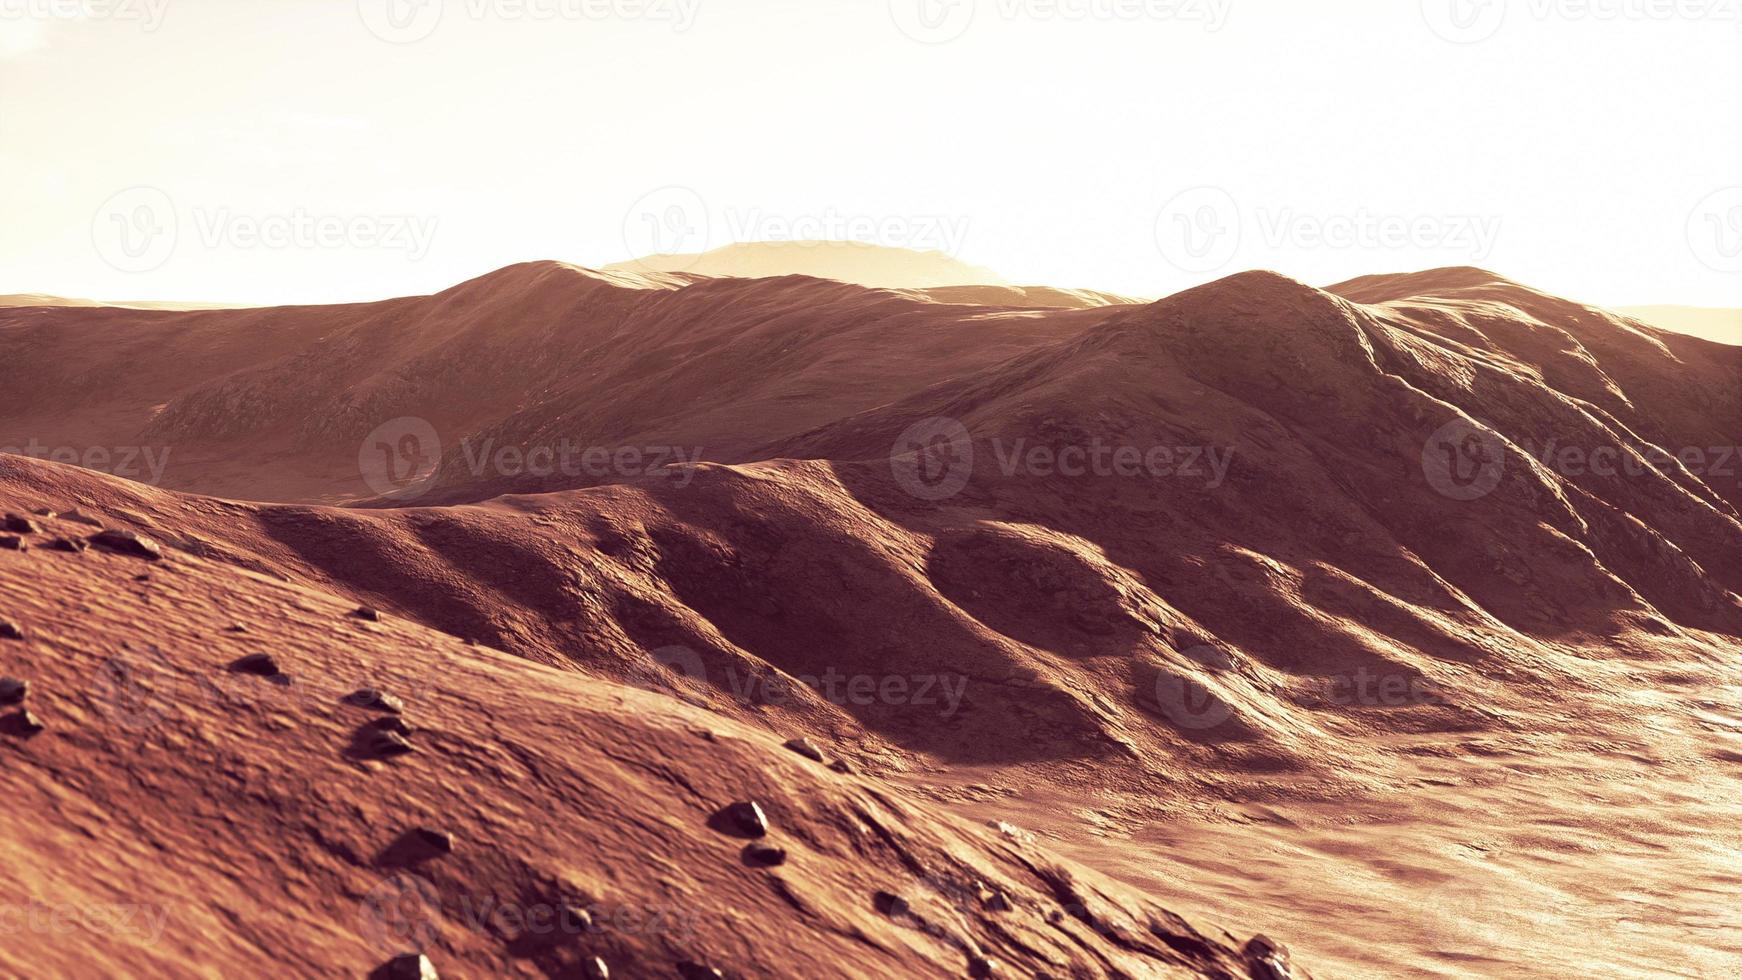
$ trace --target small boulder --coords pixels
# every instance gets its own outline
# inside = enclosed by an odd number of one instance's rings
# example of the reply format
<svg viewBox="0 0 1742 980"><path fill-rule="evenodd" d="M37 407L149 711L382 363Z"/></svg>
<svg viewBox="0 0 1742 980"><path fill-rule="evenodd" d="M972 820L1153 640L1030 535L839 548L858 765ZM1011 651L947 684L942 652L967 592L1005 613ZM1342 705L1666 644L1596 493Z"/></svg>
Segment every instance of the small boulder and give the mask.
<svg viewBox="0 0 1742 980"><path fill-rule="evenodd" d="M683 961L678 964L678 970L680 977L684 980L724 980L725 974L717 968L710 967L691 961Z"/></svg>
<svg viewBox="0 0 1742 980"><path fill-rule="evenodd" d="M28 694L29 684L26 680L10 677L0 677L0 705L14 705L22 702Z"/></svg>
<svg viewBox="0 0 1742 980"><path fill-rule="evenodd" d="M0 521L0 529L13 534L26 535L33 535L41 532L40 526L28 518L16 514L8 513Z"/></svg>
<svg viewBox="0 0 1742 980"><path fill-rule="evenodd" d="M49 508L37 508L32 510L33 515L47 519L53 519L58 516L57 512Z"/></svg>
<svg viewBox="0 0 1742 980"><path fill-rule="evenodd" d="M766 836L769 830L766 816L759 804L753 801L741 801L730 804L719 813L731 829L748 836L760 838Z"/></svg>
<svg viewBox="0 0 1742 980"><path fill-rule="evenodd" d="M817 763L824 763L826 758L822 750L809 737L800 737L789 740L784 743L784 747Z"/></svg>
<svg viewBox="0 0 1742 980"><path fill-rule="evenodd" d="M10 535L0 535L0 550L23 551L28 550L28 546L21 536L8 534Z"/></svg>
<svg viewBox="0 0 1742 980"><path fill-rule="evenodd" d="M415 752L416 748L402 735L394 731L378 730L369 735L366 745L368 753L378 758L391 758Z"/></svg>
<svg viewBox="0 0 1742 980"><path fill-rule="evenodd" d="M584 907L570 904L562 906L559 912L558 925L564 934L573 936L584 935L594 931L595 923L591 911Z"/></svg>
<svg viewBox="0 0 1742 980"><path fill-rule="evenodd" d="M754 866L765 867L770 867L782 865L787 861L788 854L785 848L763 843L752 843L745 848L743 855L746 862Z"/></svg>
<svg viewBox="0 0 1742 980"><path fill-rule="evenodd" d="M420 827L408 832L407 839L429 851L444 854L451 853L454 848L454 841L452 835L444 831Z"/></svg>
<svg viewBox="0 0 1742 980"><path fill-rule="evenodd" d="M102 521L78 510L74 510L61 515L62 520L98 528L104 527Z"/></svg>
<svg viewBox="0 0 1742 980"><path fill-rule="evenodd" d="M1260 933L1247 941L1242 948L1241 953L1247 960L1253 980L1292 980L1291 957L1287 947Z"/></svg>
<svg viewBox="0 0 1742 980"><path fill-rule="evenodd" d="M969 975L974 978L985 978L994 976L998 971L997 962L987 957L977 955L971 958L969 966Z"/></svg>
<svg viewBox="0 0 1742 980"><path fill-rule="evenodd" d="M879 913L891 917L897 917L907 914L911 907L909 902L903 897L894 893L885 891L878 891L874 897L874 906Z"/></svg>
<svg viewBox="0 0 1742 980"><path fill-rule="evenodd" d="M234 672L272 678L283 676L279 663L272 655L265 653L257 653L245 656L231 663L229 668Z"/></svg>
<svg viewBox="0 0 1742 980"><path fill-rule="evenodd" d="M830 769L841 774L853 774L855 770L846 760L840 759L835 759L829 766Z"/></svg>
<svg viewBox="0 0 1742 980"><path fill-rule="evenodd" d="M102 531L90 537L90 543L109 551L150 561L157 561L163 558L161 547L154 541L131 531L110 529Z"/></svg>
<svg viewBox="0 0 1742 980"><path fill-rule="evenodd" d="M422 954L406 953L395 957L382 968L379 975L383 980L439 980L439 975L430 960Z"/></svg>
<svg viewBox="0 0 1742 980"><path fill-rule="evenodd" d="M9 621L0 620L0 639L16 641L24 641L25 635L21 627L14 623Z"/></svg>
<svg viewBox="0 0 1742 980"><path fill-rule="evenodd" d="M88 550L89 544L84 539L64 537L57 537L50 542L49 547L54 550L71 553L80 553Z"/></svg>
<svg viewBox="0 0 1742 980"><path fill-rule="evenodd" d="M360 607L353 611L352 616L358 619L373 622L379 622L381 618L381 614L376 610L370 607Z"/></svg>
<svg viewBox="0 0 1742 980"><path fill-rule="evenodd" d="M402 735L410 735L414 729L399 715L387 715L374 720L364 726L365 730L381 732L390 732Z"/></svg>
<svg viewBox="0 0 1742 980"><path fill-rule="evenodd" d="M45 726L32 712L22 709L0 718L0 731L13 736L23 738L31 738L45 730Z"/></svg>
<svg viewBox="0 0 1742 980"><path fill-rule="evenodd" d="M404 704L400 699L393 695L377 689L364 687L352 692L342 699L345 704L398 715L404 711Z"/></svg>
<svg viewBox="0 0 1742 980"><path fill-rule="evenodd" d="M598 957L591 957L585 961L583 973L587 980L609 980L610 974L609 968L603 959Z"/></svg>

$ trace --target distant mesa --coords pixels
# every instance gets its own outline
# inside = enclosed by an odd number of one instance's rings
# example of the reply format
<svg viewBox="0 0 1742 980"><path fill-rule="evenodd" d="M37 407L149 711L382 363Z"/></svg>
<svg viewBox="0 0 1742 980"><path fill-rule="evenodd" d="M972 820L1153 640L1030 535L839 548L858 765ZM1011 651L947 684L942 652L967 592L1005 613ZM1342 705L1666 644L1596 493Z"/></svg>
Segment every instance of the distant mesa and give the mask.
<svg viewBox="0 0 1742 980"><path fill-rule="evenodd" d="M1009 286L1008 282L993 270L969 264L940 251L922 251L846 241L741 242L703 253L653 255L605 267L607 272L671 272L713 277L748 278L771 278L793 275L813 276L875 288L921 289L964 286Z"/></svg>

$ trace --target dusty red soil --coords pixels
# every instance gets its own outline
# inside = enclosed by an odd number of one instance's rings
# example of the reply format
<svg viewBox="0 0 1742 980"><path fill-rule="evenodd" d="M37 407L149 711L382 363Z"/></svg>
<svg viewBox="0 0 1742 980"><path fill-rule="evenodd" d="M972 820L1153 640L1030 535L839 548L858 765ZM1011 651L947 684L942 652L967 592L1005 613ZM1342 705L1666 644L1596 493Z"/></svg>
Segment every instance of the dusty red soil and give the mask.
<svg viewBox="0 0 1742 980"><path fill-rule="evenodd" d="M371 963L355 907L386 874L377 856L408 823L454 822L455 852L429 865L442 924L431 944L462 975L580 969L573 943L554 954L449 913L480 895L533 904L563 890L700 915L693 941L610 935L603 953L655 976L683 957L756 976L961 974L978 946L1015 976L1246 972L1230 936L1180 940L1141 891L1239 934L1271 930L1324 975L1697 975L1742 958L1732 931L1706 928L1738 881L1735 763L1742 755L1735 646L1742 633L1742 350L1680 336L1465 268L1358 280L1325 290L1251 272L1146 305L1060 291L893 291L819 280L612 276L546 262L514 267L435 296L348 307L176 313L78 309L0 310L0 415L10 436L71 447L169 447L164 486L274 504L181 495L46 462L0 462L6 509L83 510L161 541L169 558L136 583L137 561L102 552L0 552L0 615L26 627L26 644L0 642L0 671L28 677L46 732L0 748L43 764L5 770L33 800L10 818L34 887L72 902L201 894L179 939L141 951L154 963L283 961L288 973L362 970ZM480 444L529 452L564 439L594 447L700 447L685 463L537 475L469 465ZM384 422L425 420L442 453L411 495L382 495L358 465ZM361 682L405 693L417 753L381 763L347 756L366 715L336 702ZM717 807L752 796L802 845L779 871L746 868L706 820ZM104 716L104 663L150 650L172 694L139 733ZM1069 853L1123 911L1049 924L1060 887L1022 847ZM877 889L947 895L947 936L875 912ZM225 673L226 660L265 650L295 678L288 690ZM1003 913L938 882L996 878L1022 901ZM842 776L779 747L798 734L851 763ZM1568 941L1620 920L1626 940ZM345 617L360 602L387 613L380 624ZM74 960L20 961L52 974Z"/></svg>

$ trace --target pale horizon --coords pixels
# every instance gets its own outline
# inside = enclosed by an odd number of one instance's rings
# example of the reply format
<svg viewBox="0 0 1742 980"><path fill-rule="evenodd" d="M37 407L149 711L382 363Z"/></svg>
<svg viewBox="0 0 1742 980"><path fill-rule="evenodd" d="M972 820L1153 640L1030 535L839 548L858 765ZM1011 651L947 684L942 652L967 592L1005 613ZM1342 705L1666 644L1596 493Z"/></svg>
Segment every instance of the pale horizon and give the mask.
<svg viewBox="0 0 1742 980"><path fill-rule="evenodd" d="M1265 267L1319 287L1363 275L1473 264L1553 293L1604 306L1742 307L1742 136L1699 96L1742 87L1741 25L1721 13L1659 18L1642 7L1599 18L1572 4L1341 3L1307 10L1272 0L1045 3L1010 0L857 0L822 11L788 0L714 6L702 0L375 0L236 5L209 0L4 0L0 7L0 291L113 301L178 301L265 305L363 301L432 293L513 263L547 258L595 268L653 253L704 251L742 240L842 239L941 252L1015 282L1160 297L1243 270Z"/></svg>

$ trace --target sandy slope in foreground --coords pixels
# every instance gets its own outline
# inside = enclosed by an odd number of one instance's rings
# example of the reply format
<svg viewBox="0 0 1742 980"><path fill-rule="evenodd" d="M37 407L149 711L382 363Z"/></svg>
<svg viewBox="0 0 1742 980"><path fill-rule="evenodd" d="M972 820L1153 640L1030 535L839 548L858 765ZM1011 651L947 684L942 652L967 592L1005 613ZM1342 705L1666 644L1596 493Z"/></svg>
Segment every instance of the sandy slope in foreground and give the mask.
<svg viewBox="0 0 1742 980"><path fill-rule="evenodd" d="M990 960L1007 975L1232 976L1248 969L1231 936L1205 937L1137 893L1048 854L1018 832L971 825L865 776L840 773L782 747L779 736L661 696L534 664L394 618L362 620L342 596L178 551L157 562L107 551L58 552L48 536L91 534L90 526L54 518L23 552L0 552L0 607L25 638L0 641L0 673L29 680L26 707L45 729L26 737L10 715L2 739L9 938L0 947L0 971L27 976L362 976L406 948L422 948L447 976L583 976L592 957L606 960L614 977L672 977L684 962L741 976L963 976ZM101 498L105 483L10 459L0 463L0 505L16 513L61 503L44 485ZM401 698L413 753L386 757L371 746L384 713L344 702L363 685ZM719 810L741 799L758 802L786 861L771 868L746 857L750 838L719 822ZM236 671L235 660L269 651L289 680ZM151 498L161 535L186 503L160 494ZM451 836L446 853L408 836L423 829ZM878 906L880 890L903 896L905 910Z"/></svg>

